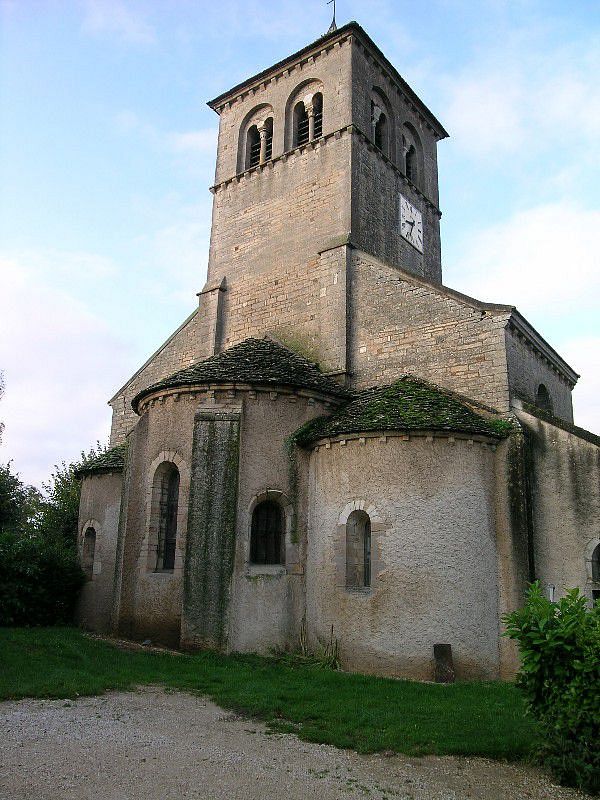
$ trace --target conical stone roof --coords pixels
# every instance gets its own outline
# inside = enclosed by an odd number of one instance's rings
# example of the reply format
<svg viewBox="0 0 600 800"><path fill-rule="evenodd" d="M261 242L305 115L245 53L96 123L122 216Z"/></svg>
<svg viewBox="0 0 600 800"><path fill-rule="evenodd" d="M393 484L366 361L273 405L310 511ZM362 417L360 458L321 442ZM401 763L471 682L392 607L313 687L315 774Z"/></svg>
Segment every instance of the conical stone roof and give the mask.
<svg viewBox="0 0 600 800"><path fill-rule="evenodd" d="M132 408L137 412L139 404L143 398L160 390L187 386L219 384L245 384L287 387L312 390L327 395L340 398L348 398L351 393L332 378L323 374L316 365L282 345L270 339L249 338L239 344L209 358L179 371L139 392L132 400Z"/></svg>
<svg viewBox="0 0 600 800"><path fill-rule="evenodd" d="M332 415L316 418L297 431L295 438L298 445L307 446L320 439L354 433L395 431L444 431L483 435L501 439L510 432L511 424L504 419L489 419L478 414L452 394L411 376L405 376L391 385L367 389L357 393L353 399L335 411Z"/></svg>

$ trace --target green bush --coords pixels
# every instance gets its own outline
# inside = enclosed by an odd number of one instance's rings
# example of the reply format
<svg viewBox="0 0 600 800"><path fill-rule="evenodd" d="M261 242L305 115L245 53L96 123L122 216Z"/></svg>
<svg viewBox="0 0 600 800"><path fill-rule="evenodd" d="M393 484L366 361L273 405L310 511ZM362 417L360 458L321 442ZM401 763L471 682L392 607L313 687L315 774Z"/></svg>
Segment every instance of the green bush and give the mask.
<svg viewBox="0 0 600 800"><path fill-rule="evenodd" d="M600 787L600 603L589 609L585 598L575 588L557 602L551 602L543 594L538 582L530 586L525 607L505 616L506 635L518 642L522 661L518 684L525 694L528 711L540 724L544 744L540 753L541 760L562 783L597 794Z"/></svg>
<svg viewBox="0 0 600 800"><path fill-rule="evenodd" d="M71 622L79 593L85 578L78 561L75 549L57 541L13 531L2 531L0 535L0 626L31 626L50 625Z"/></svg>

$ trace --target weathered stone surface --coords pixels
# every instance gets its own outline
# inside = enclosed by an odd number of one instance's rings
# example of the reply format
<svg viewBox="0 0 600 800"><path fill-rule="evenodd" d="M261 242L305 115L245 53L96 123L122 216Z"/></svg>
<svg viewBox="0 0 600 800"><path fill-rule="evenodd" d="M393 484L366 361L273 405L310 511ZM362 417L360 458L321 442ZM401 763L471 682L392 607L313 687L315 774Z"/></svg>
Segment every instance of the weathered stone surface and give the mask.
<svg viewBox="0 0 600 800"><path fill-rule="evenodd" d="M236 534L237 496L239 464L240 410L215 408L211 411L204 409L198 412L195 417L186 554L185 561L182 630L181 642L185 646L202 646L221 649L226 643L230 584L233 572Z"/></svg>

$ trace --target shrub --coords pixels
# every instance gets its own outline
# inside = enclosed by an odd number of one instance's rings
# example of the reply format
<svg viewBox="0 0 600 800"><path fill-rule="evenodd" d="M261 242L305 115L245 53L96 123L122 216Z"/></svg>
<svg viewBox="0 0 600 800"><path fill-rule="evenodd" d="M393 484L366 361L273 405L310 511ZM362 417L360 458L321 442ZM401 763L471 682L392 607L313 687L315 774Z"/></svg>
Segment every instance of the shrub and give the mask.
<svg viewBox="0 0 600 800"><path fill-rule="evenodd" d="M27 625L31 626L50 625L71 622L78 595L85 578L78 561L75 549L37 535L29 535L13 531L2 531L0 535L0 626L10 626Z"/></svg>
<svg viewBox="0 0 600 800"><path fill-rule="evenodd" d="M542 761L562 783L596 793L600 792L600 612L600 603L588 610L586 599L575 588L557 602L551 602L542 593L538 582L530 586L525 607L505 616L506 635L519 643L522 664L517 683L525 694L528 711L539 722L544 743L540 755Z"/></svg>

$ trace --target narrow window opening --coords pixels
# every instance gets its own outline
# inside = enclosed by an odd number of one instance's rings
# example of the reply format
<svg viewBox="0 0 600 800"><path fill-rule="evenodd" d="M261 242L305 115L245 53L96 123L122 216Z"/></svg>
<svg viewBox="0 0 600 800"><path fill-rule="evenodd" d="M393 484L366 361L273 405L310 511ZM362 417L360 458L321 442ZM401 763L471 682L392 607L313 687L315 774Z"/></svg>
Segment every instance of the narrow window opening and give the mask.
<svg viewBox="0 0 600 800"><path fill-rule="evenodd" d="M323 95L320 93L316 93L313 98L314 128L314 139L321 138L322 134L323 118Z"/></svg>
<svg viewBox="0 0 600 800"><path fill-rule="evenodd" d="M82 567L87 581L91 581L93 577L93 570L95 554L96 532L93 527L88 527L85 532L84 537L82 557Z"/></svg>
<svg viewBox="0 0 600 800"><path fill-rule="evenodd" d="M550 394L546 386L542 383L538 387L536 395L536 404L539 408L548 412L552 414L552 402Z"/></svg>
<svg viewBox="0 0 600 800"><path fill-rule="evenodd" d="M258 504L253 511L251 528L250 559L252 564L272 565L285 563L285 544L283 511L279 505L272 501L265 501Z"/></svg>
<svg viewBox="0 0 600 800"><path fill-rule="evenodd" d="M179 472L175 466L171 464L170 468L166 469L161 477L160 486L159 509L158 543L157 554L157 571L168 570L173 570L175 563L179 485Z"/></svg>
<svg viewBox="0 0 600 800"><path fill-rule="evenodd" d="M362 511L354 511L348 518L346 526L346 588L367 588L371 586L371 550L372 546L371 537L371 522L368 514Z"/></svg>
<svg viewBox="0 0 600 800"><path fill-rule="evenodd" d="M600 544L597 545L592 554L591 561L591 565L592 581L600 583Z"/></svg>
<svg viewBox="0 0 600 800"><path fill-rule="evenodd" d="M246 155L246 169L252 168L260 163L260 159L261 143L259 131L256 125L252 125L249 129L247 134Z"/></svg>
<svg viewBox="0 0 600 800"><path fill-rule="evenodd" d="M407 150L405 158L406 170L406 176L412 183L416 184L417 179L416 151L414 146L410 145Z"/></svg>
<svg viewBox="0 0 600 800"><path fill-rule="evenodd" d="M294 109L294 147L295 147L305 144L309 141L309 119L303 100L302 102L297 103Z"/></svg>
<svg viewBox="0 0 600 800"><path fill-rule="evenodd" d="M373 102L371 104L371 122L374 145L387 154L387 138L388 134L387 127L387 117L381 108Z"/></svg>
<svg viewBox="0 0 600 800"><path fill-rule="evenodd" d="M273 118L268 118L265 123L265 161L270 161L272 158L273 136Z"/></svg>

